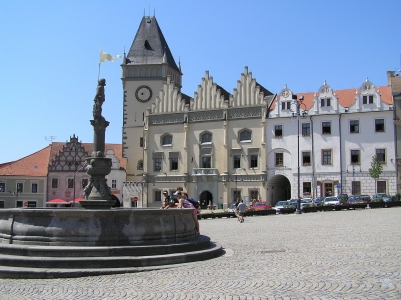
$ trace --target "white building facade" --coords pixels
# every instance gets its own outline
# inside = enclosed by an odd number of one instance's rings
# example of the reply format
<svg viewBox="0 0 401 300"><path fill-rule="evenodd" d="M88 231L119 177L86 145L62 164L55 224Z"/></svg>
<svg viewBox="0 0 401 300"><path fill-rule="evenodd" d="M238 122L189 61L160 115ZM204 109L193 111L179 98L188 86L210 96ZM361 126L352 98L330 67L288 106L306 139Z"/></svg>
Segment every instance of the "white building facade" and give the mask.
<svg viewBox="0 0 401 300"><path fill-rule="evenodd" d="M298 198L298 193L303 197L323 197L345 193L349 195L373 194L377 192L396 195L396 173L393 112L391 91L389 87L377 87L367 79L358 89L334 91L326 82L314 93L300 93L296 96L286 87L281 91L269 113L269 117L266 122L266 140L270 142L267 147L267 177L268 201L274 204L278 201ZM383 167L383 171L377 180L372 179L369 171L373 156L377 156ZM300 175L298 184L298 165ZM297 110L298 104L300 109L298 115ZM300 101L302 95L304 101Z"/></svg>

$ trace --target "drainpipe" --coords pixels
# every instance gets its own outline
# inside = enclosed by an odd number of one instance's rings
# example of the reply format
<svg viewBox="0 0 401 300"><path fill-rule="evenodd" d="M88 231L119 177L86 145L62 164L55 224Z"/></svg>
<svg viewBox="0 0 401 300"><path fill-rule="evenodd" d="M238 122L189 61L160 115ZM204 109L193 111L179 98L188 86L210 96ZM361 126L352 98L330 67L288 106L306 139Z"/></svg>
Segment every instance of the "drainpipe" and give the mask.
<svg viewBox="0 0 401 300"><path fill-rule="evenodd" d="M343 186L342 177L343 177L342 166L342 143L341 126L341 112L339 115L339 128L340 150L340 179L341 187L340 191L342 195L343 191L342 193Z"/></svg>
<svg viewBox="0 0 401 300"><path fill-rule="evenodd" d="M314 187L312 191L312 197L315 198L316 198L315 191L316 193L317 185L317 179L316 182L316 188L315 185L315 167L314 142L314 135L313 124L312 115L310 115L311 129L312 148L312 160L313 158L312 165L312 181L313 185L312 186Z"/></svg>

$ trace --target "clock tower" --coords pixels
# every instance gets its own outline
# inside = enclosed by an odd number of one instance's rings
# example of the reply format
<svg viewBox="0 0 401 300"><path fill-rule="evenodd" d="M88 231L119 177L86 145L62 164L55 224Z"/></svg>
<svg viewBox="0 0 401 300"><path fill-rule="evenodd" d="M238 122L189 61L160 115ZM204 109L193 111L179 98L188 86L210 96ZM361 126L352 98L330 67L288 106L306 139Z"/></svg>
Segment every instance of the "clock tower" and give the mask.
<svg viewBox="0 0 401 300"><path fill-rule="evenodd" d="M122 65L123 101L123 131L122 135L123 157L128 158L127 173L127 181L141 181L143 173L144 119L147 108L153 104L168 77L180 91L182 82L182 74L173 57L155 17L143 17L133 42L128 53L124 53L124 57Z"/></svg>

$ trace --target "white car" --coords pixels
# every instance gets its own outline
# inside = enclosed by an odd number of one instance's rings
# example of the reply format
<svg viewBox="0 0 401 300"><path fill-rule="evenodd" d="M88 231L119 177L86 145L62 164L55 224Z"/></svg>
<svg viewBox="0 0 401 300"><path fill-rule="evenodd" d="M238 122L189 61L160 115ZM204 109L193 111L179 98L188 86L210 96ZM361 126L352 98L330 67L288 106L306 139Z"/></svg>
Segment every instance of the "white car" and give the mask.
<svg viewBox="0 0 401 300"><path fill-rule="evenodd" d="M325 205L340 205L340 201L337 197L333 196L329 196L331 197L325 197L324 201Z"/></svg>
<svg viewBox="0 0 401 300"><path fill-rule="evenodd" d="M276 211L276 213L280 213L280 210L285 206L291 205L290 204L290 202L288 201L279 201L279 203L278 201L274 207L273 207Z"/></svg>

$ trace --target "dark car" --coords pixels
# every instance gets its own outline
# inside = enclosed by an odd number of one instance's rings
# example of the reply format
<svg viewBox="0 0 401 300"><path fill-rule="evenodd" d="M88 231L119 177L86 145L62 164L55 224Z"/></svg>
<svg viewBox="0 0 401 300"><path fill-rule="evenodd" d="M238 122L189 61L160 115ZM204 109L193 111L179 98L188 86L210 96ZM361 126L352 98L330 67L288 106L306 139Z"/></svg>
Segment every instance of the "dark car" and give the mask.
<svg viewBox="0 0 401 300"><path fill-rule="evenodd" d="M338 194L337 198L338 198L341 204L343 204L347 203L348 199L348 195L346 194Z"/></svg>
<svg viewBox="0 0 401 300"><path fill-rule="evenodd" d="M361 201L365 203L369 203L371 201L371 197L368 195L361 195L359 196L361 200Z"/></svg>
<svg viewBox="0 0 401 300"><path fill-rule="evenodd" d="M320 203L324 202L324 197L319 197L315 199L314 202L315 204L320 205Z"/></svg>
<svg viewBox="0 0 401 300"><path fill-rule="evenodd" d="M359 203L363 203L363 202L360 196L350 196L348 199L348 203L351 204Z"/></svg>

